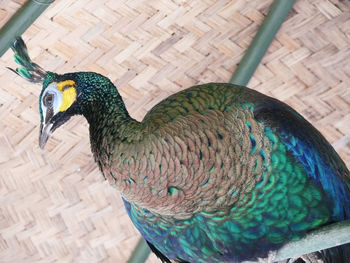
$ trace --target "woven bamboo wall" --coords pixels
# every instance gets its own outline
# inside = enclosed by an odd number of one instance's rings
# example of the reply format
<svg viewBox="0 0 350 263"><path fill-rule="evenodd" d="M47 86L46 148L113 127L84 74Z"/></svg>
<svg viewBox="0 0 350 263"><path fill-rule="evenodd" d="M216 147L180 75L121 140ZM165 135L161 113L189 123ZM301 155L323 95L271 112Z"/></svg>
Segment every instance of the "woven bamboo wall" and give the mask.
<svg viewBox="0 0 350 263"><path fill-rule="evenodd" d="M210 0L202 1L188 0L77 0L57 0L24 34L30 54L36 62L47 70L62 73L72 71L94 71L107 75L118 87L132 116L140 120L149 109L162 99L179 90L198 83L228 81L267 12L272 0ZM40 87L26 82L4 68L15 65L12 59L12 54L9 50L1 59L0 66L0 262L126 262L139 236L126 215L118 193L104 181L93 161L89 146L87 123L82 117L75 117L54 133L43 152L38 147L39 117L37 103ZM319 129L333 145L349 166L350 156L350 2L345 0L299 0L276 38L248 86L286 102L298 110ZM4 24L25 0L0 0L0 25ZM153 255L147 262L158 262Z"/></svg>

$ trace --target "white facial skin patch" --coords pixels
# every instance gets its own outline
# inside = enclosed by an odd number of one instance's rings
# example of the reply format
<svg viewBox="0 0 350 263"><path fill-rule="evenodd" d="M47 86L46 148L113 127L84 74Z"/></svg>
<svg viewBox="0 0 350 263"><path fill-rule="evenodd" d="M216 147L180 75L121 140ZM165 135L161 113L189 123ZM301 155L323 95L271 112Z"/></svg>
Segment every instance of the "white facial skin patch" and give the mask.
<svg viewBox="0 0 350 263"><path fill-rule="evenodd" d="M62 93L56 88L58 87L56 82L53 82L46 88L42 96L41 101L41 108L42 110L44 123L45 123L53 116L57 114L62 103Z"/></svg>
<svg viewBox="0 0 350 263"><path fill-rule="evenodd" d="M71 80L67 80L60 82L54 82L48 85L44 92L42 96L41 103L41 107L43 114L44 123L46 123L55 115L59 112L63 112L67 110L74 102L76 100L77 94L75 87L75 82Z"/></svg>

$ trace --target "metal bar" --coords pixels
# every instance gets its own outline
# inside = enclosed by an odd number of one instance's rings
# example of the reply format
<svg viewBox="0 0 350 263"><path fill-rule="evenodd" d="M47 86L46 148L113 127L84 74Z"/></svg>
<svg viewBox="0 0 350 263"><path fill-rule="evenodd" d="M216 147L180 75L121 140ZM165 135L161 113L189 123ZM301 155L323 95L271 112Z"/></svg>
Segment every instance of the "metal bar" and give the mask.
<svg viewBox="0 0 350 263"><path fill-rule="evenodd" d="M246 85L257 67L278 30L285 19L288 13L296 0L275 0L271 7L269 13L265 19L258 32L254 38L242 60L237 69L231 78L230 83L241 85ZM131 257L127 263L141 263L145 262L150 251L145 241L141 238ZM142 260L134 260L139 254L145 256ZM141 247L142 242L146 245Z"/></svg>
<svg viewBox="0 0 350 263"><path fill-rule="evenodd" d="M309 233L303 238L301 240L288 242L288 243L278 250L273 262L282 261L291 258L296 258L303 255L341 245L345 244L350 243L350 220L344 221L325 226L319 229L313 231ZM242 263L257 263L250 261L246 261Z"/></svg>
<svg viewBox="0 0 350 263"><path fill-rule="evenodd" d="M144 240L145 239L141 238L135 248L132 254L127 263L142 263L146 261L150 253L150 249L147 244Z"/></svg>
<svg viewBox="0 0 350 263"><path fill-rule="evenodd" d="M291 9L296 0L275 0L271 7L269 12L251 43L240 63L229 82L235 84L239 85L246 86L261 60L271 43L280 27L283 22Z"/></svg>
<svg viewBox="0 0 350 263"><path fill-rule="evenodd" d="M310 233L300 240L291 242L288 243L278 250L275 260L276 261L297 257L301 255L308 254L317 251L341 245L345 244L350 243L350 220L339 222L331 225L325 226Z"/></svg>
<svg viewBox="0 0 350 263"><path fill-rule="evenodd" d="M28 0L9 20L0 30L0 58L4 54L14 41L16 36L21 36L24 32L42 13L50 4L54 2L54 0Z"/></svg>

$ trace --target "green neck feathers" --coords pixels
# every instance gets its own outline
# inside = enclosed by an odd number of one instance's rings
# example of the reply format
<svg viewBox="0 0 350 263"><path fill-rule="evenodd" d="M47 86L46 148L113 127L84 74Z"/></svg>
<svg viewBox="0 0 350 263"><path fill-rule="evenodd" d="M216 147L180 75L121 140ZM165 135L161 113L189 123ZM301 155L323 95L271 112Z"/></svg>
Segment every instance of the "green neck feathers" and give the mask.
<svg viewBox="0 0 350 263"><path fill-rule="evenodd" d="M140 137L138 133L140 125L140 123L130 117L122 99L116 88L109 79L99 74L87 72L72 73L71 76L63 75L66 78L72 79L76 82L78 95L77 104L75 107L76 113L81 114L86 118L89 124L91 145L92 150L96 158L102 158L106 154L102 154L107 146L110 148L116 143L121 142L129 142L136 140Z"/></svg>

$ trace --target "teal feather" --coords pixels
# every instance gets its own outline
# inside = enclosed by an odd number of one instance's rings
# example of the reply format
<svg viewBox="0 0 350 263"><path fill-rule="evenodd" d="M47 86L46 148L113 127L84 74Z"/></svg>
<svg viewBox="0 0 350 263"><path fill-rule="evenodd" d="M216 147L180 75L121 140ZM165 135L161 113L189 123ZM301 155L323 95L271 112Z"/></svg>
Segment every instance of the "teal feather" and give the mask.
<svg viewBox="0 0 350 263"><path fill-rule="evenodd" d="M20 76L28 80L32 79L32 75L30 74L26 68L17 68L16 71Z"/></svg>
<svg viewBox="0 0 350 263"><path fill-rule="evenodd" d="M14 42L11 47L11 48L15 54L14 55L14 59L17 64L21 66L22 67L19 67L14 70L14 69L8 67L8 69L20 76L28 81L35 83L42 83L44 80L46 75L46 71L44 70L38 65L31 60L28 54L27 48L22 38L18 37Z"/></svg>

